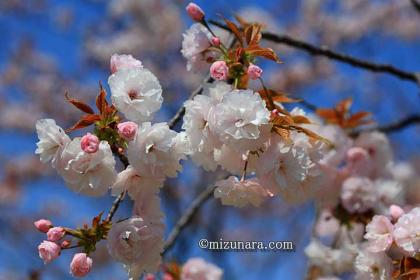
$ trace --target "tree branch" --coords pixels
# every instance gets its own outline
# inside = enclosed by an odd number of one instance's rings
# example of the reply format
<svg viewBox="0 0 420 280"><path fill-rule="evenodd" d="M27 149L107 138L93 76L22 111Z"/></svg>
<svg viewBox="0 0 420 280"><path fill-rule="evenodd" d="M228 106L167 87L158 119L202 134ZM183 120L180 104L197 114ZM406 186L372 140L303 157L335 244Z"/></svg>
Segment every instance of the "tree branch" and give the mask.
<svg viewBox="0 0 420 280"><path fill-rule="evenodd" d="M122 191L114 201L106 218L106 221L111 221L114 215L118 209L120 204L123 200L125 196L125 191ZM125 168L127 168L129 164L129 162L126 156L122 154L117 151L116 153L123 164Z"/></svg>
<svg viewBox="0 0 420 280"><path fill-rule="evenodd" d="M329 49L325 46L318 47L304 41L299 40L287 35L282 35L266 32L262 32L262 38L268 41L271 41L276 43L283 44L299 49L303 50L312 55L317 56L323 56L339 61L346 63L350 65L368 70L375 72L386 73L394 76L400 79L418 83L420 82L415 73L408 72L397 68L391 65L385 64L379 64L371 62L350 56L345 54L339 53ZM225 30L230 31L228 27L225 25L216 21L210 20L210 23L221 28Z"/></svg>
<svg viewBox="0 0 420 280"><path fill-rule="evenodd" d="M177 222L172 230L169 235L164 245L164 249L161 255L165 255L166 253L174 244L182 230L188 225L204 203L209 199L215 190L216 186L210 185L197 196L186 211L183 214Z"/></svg>
<svg viewBox="0 0 420 280"><path fill-rule="evenodd" d="M182 105L171 119L171 120L168 121L168 125L171 129L181 120L185 113L185 109L184 105ZM203 90L203 86L199 86L198 88L191 93L188 99L188 100L192 100L195 96L201 94ZM208 83L213 81L213 79L208 75L204 81L203 84Z"/></svg>
<svg viewBox="0 0 420 280"><path fill-rule="evenodd" d="M418 13L420 13L420 3L418 2L416 1L418 0L411 0L411 3Z"/></svg>
<svg viewBox="0 0 420 280"><path fill-rule="evenodd" d="M412 115L392 124L385 125L381 126L378 126L376 129L380 131L385 133L389 133L397 131L413 124L420 124L420 115Z"/></svg>

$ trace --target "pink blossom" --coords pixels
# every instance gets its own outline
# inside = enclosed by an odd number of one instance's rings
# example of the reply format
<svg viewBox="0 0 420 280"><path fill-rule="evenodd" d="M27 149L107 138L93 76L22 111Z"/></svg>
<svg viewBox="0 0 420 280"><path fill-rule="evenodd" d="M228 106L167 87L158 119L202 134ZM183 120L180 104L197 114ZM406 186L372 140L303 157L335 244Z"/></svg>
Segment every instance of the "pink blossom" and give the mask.
<svg viewBox="0 0 420 280"><path fill-rule="evenodd" d="M127 140L133 140L137 132L138 126L136 123L129 121L121 123L120 122L117 126L118 132L120 136Z"/></svg>
<svg viewBox="0 0 420 280"><path fill-rule="evenodd" d="M220 38L218 37L212 37L211 41L212 45L217 47L220 46L221 42Z"/></svg>
<svg viewBox="0 0 420 280"><path fill-rule="evenodd" d="M163 278L162 276L162 280L174 280L175 279L172 275L168 273L164 273Z"/></svg>
<svg viewBox="0 0 420 280"><path fill-rule="evenodd" d="M144 280L155 280L156 278L153 274L149 273L144 276Z"/></svg>
<svg viewBox="0 0 420 280"><path fill-rule="evenodd" d="M210 76L216 80L226 80L228 76L228 73L229 69L225 61L216 61L211 65L210 70Z"/></svg>
<svg viewBox="0 0 420 280"><path fill-rule="evenodd" d="M394 238L397 245L405 251L410 254L417 254L420 250L420 207L416 207L409 212L401 216L398 221L394 226Z"/></svg>
<svg viewBox="0 0 420 280"><path fill-rule="evenodd" d="M218 267L212 264L207 262L201 258L191 258L184 264L182 268L181 279L186 280L198 280L202 279L211 280L217 280L222 279L223 271Z"/></svg>
<svg viewBox="0 0 420 280"><path fill-rule="evenodd" d="M53 227L49 229L47 233L47 239L50 241L55 242L59 240L63 237L64 237L65 233L65 232L64 228L60 227Z"/></svg>
<svg viewBox="0 0 420 280"><path fill-rule="evenodd" d="M347 160L347 164L346 168L349 173L352 174L362 176L368 176L371 172L373 164L373 163L370 158L368 151L366 149L359 147L351 147L347 152L346 158Z"/></svg>
<svg viewBox="0 0 420 280"><path fill-rule="evenodd" d="M392 218L396 221L404 214L404 210L400 207L397 205L391 205L389 209L390 214Z"/></svg>
<svg viewBox="0 0 420 280"><path fill-rule="evenodd" d="M70 272L74 277L79 278L86 276L90 271L92 266L92 259L89 257L84 253L78 253L76 254L75 254L71 262L70 267Z"/></svg>
<svg viewBox="0 0 420 280"><path fill-rule="evenodd" d="M261 77L263 70L258 66L251 63L248 67L247 72L248 75L250 79L255 80Z"/></svg>
<svg viewBox="0 0 420 280"><path fill-rule="evenodd" d="M87 133L86 135L82 137L80 144L81 144L81 148L84 152L89 153L94 153L98 150L100 141L99 140L97 136L90 133Z"/></svg>
<svg viewBox="0 0 420 280"><path fill-rule="evenodd" d="M40 232L47 233L48 231L52 226L52 222L48 220L44 219L41 219L34 222L34 225Z"/></svg>
<svg viewBox="0 0 420 280"><path fill-rule="evenodd" d="M186 10L189 16L195 21L199 22L203 20L205 15L203 11L197 4L191 2L186 6Z"/></svg>
<svg viewBox="0 0 420 280"><path fill-rule="evenodd" d="M366 227L366 232L365 237L368 241L368 245L367 249L371 252L376 253L382 252L388 250L391 246L393 242L393 226L388 218L384 216L380 215L375 215L370 223Z"/></svg>
<svg viewBox="0 0 420 280"><path fill-rule="evenodd" d="M43 241L38 247L39 256L44 262L46 264L57 258L60 254L61 249L60 246L53 242L49 241Z"/></svg>
<svg viewBox="0 0 420 280"><path fill-rule="evenodd" d="M111 73L114 73L122 69L139 68L143 68L142 62L136 59L131 55L122 54L122 55L117 54L113 54L110 60L110 63Z"/></svg>

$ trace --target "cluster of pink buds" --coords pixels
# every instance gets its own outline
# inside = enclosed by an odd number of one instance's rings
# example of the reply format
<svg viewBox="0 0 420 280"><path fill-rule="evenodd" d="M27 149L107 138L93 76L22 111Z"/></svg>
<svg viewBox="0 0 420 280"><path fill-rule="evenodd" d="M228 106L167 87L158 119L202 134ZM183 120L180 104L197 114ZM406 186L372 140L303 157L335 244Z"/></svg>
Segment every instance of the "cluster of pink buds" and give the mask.
<svg viewBox="0 0 420 280"><path fill-rule="evenodd" d="M70 247L71 241L62 239L66 236L66 230L62 227L54 227L51 221L43 219L41 219L35 222L34 221L34 226L41 232L46 233L47 237L47 240L42 241L38 248L38 252L40 257L44 262L45 264L49 263L60 256L62 249L66 249ZM78 278L83 277L89 273L91 269L93 260L84 253L76 253L73 258L70 265L70 272L73 276Z"/></svg>

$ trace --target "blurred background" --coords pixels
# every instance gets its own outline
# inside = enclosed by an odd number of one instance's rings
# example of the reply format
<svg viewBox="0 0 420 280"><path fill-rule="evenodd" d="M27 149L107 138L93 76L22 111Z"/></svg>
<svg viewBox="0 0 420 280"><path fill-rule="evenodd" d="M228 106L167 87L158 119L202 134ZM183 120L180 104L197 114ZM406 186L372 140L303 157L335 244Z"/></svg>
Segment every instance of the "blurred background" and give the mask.
<svg viewBox="0 0 420 280"><path fill-rule="evenodd" d="M81 116L77 110L65 103L64 94L67 90L71 96L92 102L98 91L98 81L106 84L109 74L109 58L114 53L128 53L143 61L144 65L156 74L164 90L164 104L155 121L167 121L205 76L188 73L180 51L183 31L192 23L183 10L188 1L141 0L0 0L0 204L0 280L29 279L71 279L68 269L72 254L67 252L49 266L44 266L37 253L37 245L44 237L33 228L33 220L48 217L56 224L76 227L89 222L93 216L110 207L113 197L89 198L70 192L50 167L40 163L34 152L36 146L35 121L40 118L54 118L61 127L68 127ZM327 0L205 1L196 1L205 11L208 18L219 19L220 13L229 18L238 14L249 20L265 23L268 31L287 34L307 41L319 46L324 45L341 52L380 63L389 63L411 72L420 71L420 15L408 0ZM309 240L314 217L313 204L289 205L276 197L259 208L240 209L221 206L219 201L209 200L166 257L167 261L185 262L190 257L200 256L224 269L226 279L260 279L262 274L267 279L304 279L306 262L303 250ZM331 107L344 98L353 97L355 110L371 111L377 124L388 124L420 111L419 87L413 83L400 80L385 74L375 74L324 58L310 56L299 50L264 42L278 53L284 64L264 63L264 76L269 86L303 98L318 107ZM183 173L175 180L169 180L161 193L163 207L167 216L168 232L196 195L214 180L214 176L186 161ZM258 253L210 252L199 249L196 242L203 237L212 240L292 240L297 250L289 253L270 252ZM411 126L389 134L395 153L395 160L410 162L420 171L420 126ZM94 256L94 270L86 279L126 279L126 274L121 265L110 260L105 247L100 245ZM125 201L117 214L117 218L129 217L131 208L129 201ZM215 29L222 38L227 38L227 34Z"/></svg>

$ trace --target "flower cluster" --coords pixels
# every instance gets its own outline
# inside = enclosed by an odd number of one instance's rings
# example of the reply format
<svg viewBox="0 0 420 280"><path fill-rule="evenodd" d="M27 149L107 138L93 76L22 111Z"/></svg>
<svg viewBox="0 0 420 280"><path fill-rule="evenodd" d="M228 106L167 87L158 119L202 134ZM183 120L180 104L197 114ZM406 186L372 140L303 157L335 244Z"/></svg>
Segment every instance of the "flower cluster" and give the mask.
<svg viewBox="0 0 420 280"><path fill-rule="evenodd" d="M94 251L95 243L108 238L108 248L111 255L118 261L123 263L132 279L136 279L144 272L156 272L159 266L163 244L164 227L158 192L167 177L175 177L182 168L179 161L185 157L186 145L183 135L171 130L166 123L151 123L152 115L162 106L162 89L156 77L137 60L130 55L116 55L111 58L111 75L108 81L111 91L112 105L108 104L105 91L102 86L96 100L97 115L89 105L65 95L68 101L86 114L69 131L93 125L95 129L83 136L72 139L51 119L38 120L36 127L39 139L37 151L42 162L51 162L71 190L89 196L104 196L110 189L113 195L128 194L134 201L133 217L111 226L110 219L95 222L90 229L73 230L53 227L47 231L48 241L44 241L39 247L40 257L48 263L59 255L61 247L55 243L68 233L79 241L75 247L82 247L83 253L76 254L71 265L71 272L76 277L85 276L90 270L92 259L86 255ZM123 160L126 168L118 173L116 169L116 162L114 155ZM39 221L36 226L44 231L48 226L44 221ZM120 111L128 120L123 121Z"/></svg>
<svg viewBox="0 0 420 280"><path fill-rule="evenodd" d="M161 211L159 193L167 177L176 177L182 169L181 161L188 157L197 165L208 171L215 171L218 167L228 172L230 176L215 183L214 195L224 205L240 207L262 205L267 198L279 196L285 201L298 203L314 198L320 207L313 239L306 250L315 279L338 276L355 270L358 279L390 279L391 275L414 277L418 271L418 262L420 246L420 209L406 203L405 180L397 174L391 147L386 136L379 132L372 131L355 134L354 128L370 123L366 111L350 115L351 100L345 100L332 109L318 109L315 115L309 115L298 107L288 110L286 104L298 101L266 86L262 77L263 71L256 63L259 58L281 62L273 50L260 46L263 26L257 23L249 23L238 17L239 25L225 19L226 26L234 36L234 41L228 44L213 32L206 20L204 11L194 3L190 3L185 10L195 22L184 34L181 53L187 59L187 71L208 71L212 79L203 85L199 93L184 103L185 111L181 133L174 131L166 122L152 123L154 115L163 105L162 88L157 77L133 56L114 54L110 61L111 74L108 80L111 93L111 103L106 100L106 92L101 84L96 100L96 111L87 104L66 94L66 100L85 114L67 132L93 127L91 131L80 137L71 137L51 119L41 119L35 124L39 139L36 151L43 163L50 163L71 190L81 194L96 197L110 193L118 198L106 218L102 220L102 214L93 218L92 225L75 229L53 226L49 220L38 220L34 226L48 237L38 247L40 257L46 264L57 258L64 249L79 248L70 265L70 272L75 277L83 277L90 272L93 262L90 254L96 250L96 243L107 239L107 247L111 256L125 267L130 279L137 279L146 272L146 279L153 279L163 266L164 279L196 280L200 279L217 280L224 274L221 269L198 258L191 259L182 266L165 264L161 266L164 247L164 215ZM134 201L131 217L117 222L111 220L125 195ZM117 158L125 168L117 171Z"/></svg>
<svg viewBox="0 0 420 280"><path fill-rule="evenodd" d="M389 279L411 274L413 278L416 272L410 270L417 266L406 267L402 264L415 257L420 250L418 246L420 227L415 222L418 218L419 208L415 208L406 214L398 205L403 205L407 210L414 208L406 202L407 190L406 180L398 174L399 166L393 162L392 149L386 136L379 132L365 132L351 138L346 129L354 127L361 123L366 123L367 114L361 112L349 117L348 113L351 101L347 99L336 106L334 116L329 109L319 109L318 114L326 121L326 125L318 127L315 131L334 142L334 148L329 150L320 161L321 167L327 175L324 189L330 195L317 197L321 210L315 228L315 236L305 251L310 260L311 268L321 276L337 276L346 273L356 271L356 279Z"/></svg>

